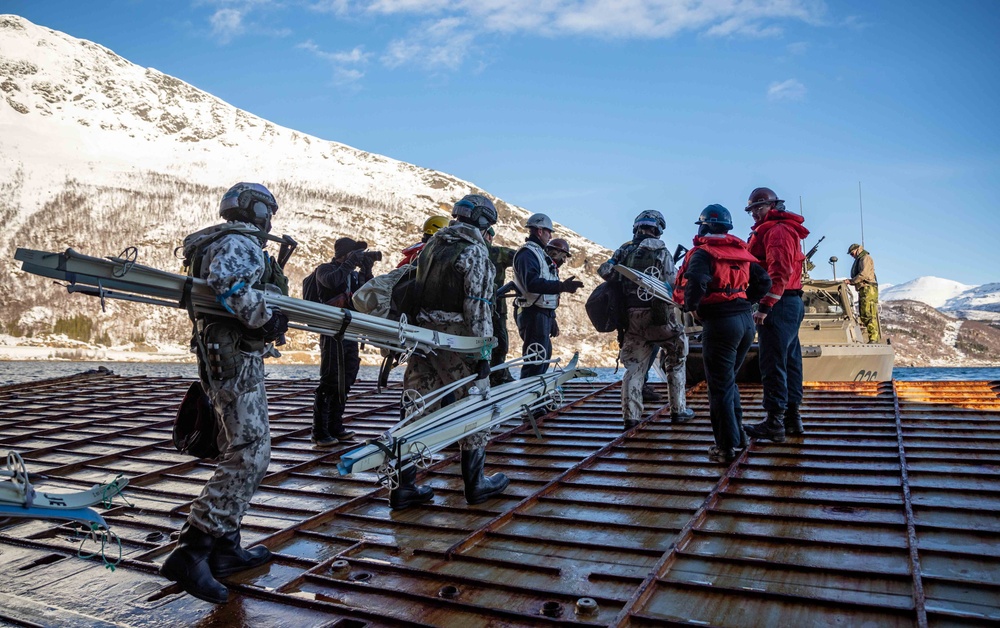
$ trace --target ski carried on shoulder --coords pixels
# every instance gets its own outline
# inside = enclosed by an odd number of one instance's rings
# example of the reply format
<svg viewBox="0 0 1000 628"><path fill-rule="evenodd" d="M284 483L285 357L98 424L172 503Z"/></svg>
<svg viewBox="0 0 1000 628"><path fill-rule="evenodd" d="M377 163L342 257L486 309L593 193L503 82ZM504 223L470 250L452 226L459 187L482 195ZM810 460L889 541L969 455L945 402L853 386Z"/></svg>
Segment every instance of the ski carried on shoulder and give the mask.
<svg viewBox="0 0 1000 628"><path fill-rule="evenodd" d="M651 300L655 298L665 302L670 305L678 307L672 298L672 287L661 279L649 274L635 270L623 265L619 264L614 266L614 270L637 285L637 294L640 300L645 301Z"/></svg>
<svg viewBox="0 0 1000 628"><path fill-rule="evenodd" d="M508 383L491 389L485 399L477 392L472 392L461 400L425 415L407 417L381 436L342 456L337 470L343 475L376 469L379 475L391 486L399 472L413 465L426 466L430 464L432 455L464 437L524 415L531 420L531 411L562 400L561 386L575 377L592 377L596 375L593 371L577 367L578 353L565 368L552 370L544 374Z"/></svg>
<svg viewBox="0 0 1000 628"><path fill-rule="evenodd" d="M99 258L81 254L71 249L58 253L19 248L14 255L26 272L67 282L67 290L101 298L102 306L106 297L186 310L216 316L233 317L217 299L215 294L204 280L161 270L137 263L135 252L125 257ZM289 327L325 335L340 336L348 340L407 354L417 351L430 352L441 350L488 356L496 339L450 335L408 324L405 318L398 322L387 319L265 291L264 298L268 305L280 308L290 319Z"/></svg>

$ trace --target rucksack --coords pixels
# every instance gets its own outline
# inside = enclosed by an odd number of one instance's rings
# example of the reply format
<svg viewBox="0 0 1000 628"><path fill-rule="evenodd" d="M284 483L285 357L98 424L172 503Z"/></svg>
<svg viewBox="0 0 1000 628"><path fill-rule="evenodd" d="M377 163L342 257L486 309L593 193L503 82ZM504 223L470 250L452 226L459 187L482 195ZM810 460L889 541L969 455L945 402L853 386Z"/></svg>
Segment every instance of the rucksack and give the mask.
<svg viewBox="0 0 1000 628"><path fill-rule="evenodd" d="M355 310L364 313L397 321L404 312L411 323L419 309L416 297L416 266L404 265L385 274L377 276L368 281L354 294L353 303Z"/></svg>
<svg viewBox="0 0 1000 628"><path fill-rule="evenodd" d="M220 426L212 404L204 390L200 381L196 380L191 384L180 405L176 415L172 433L173 444L178 451L198 458L215 459L221 454L217 442Z"/></svg>
<svg viewBox="0 0 1000 628"><path fill-rule="evenodd" d="M603 333L620 330L625 327L626 313L625 298L620 281L612 280L599 284L587 299L585 306L588 317L596 330Z"/></svg>
<svg viewBox="0 0 1000 628"><path fill-rule="evenodd" d="M324 301L320 293L320 288L316 276L315 270L303 279L303 299L331 306L342 308L347 308L352 301L353 293L349 291L338 294Z"/></svg>

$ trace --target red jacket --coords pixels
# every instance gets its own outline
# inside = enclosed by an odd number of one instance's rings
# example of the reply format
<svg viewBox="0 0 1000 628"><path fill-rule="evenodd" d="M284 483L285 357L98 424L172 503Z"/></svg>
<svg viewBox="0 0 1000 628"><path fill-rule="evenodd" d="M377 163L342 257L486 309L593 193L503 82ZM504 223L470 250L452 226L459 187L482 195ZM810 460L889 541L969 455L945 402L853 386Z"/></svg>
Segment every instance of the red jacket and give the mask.
<svg viewBox="0 0 1000 628"><path fill-rule="evenodd" d="M414 263L424 247L426 246L426 242L420 242L403 249L401 252L404 256L397 266L399 268L405 265Z"/></svg>
<svg viewBox="0 0 1000 628"><path fill-rule="evenodd" d="M802 225L804 218L800 215L785 211L779 211L771 209L752 229L748 244L749 251L760 261L772 279L772 288L761 300L762 305L773 306L787 290L798 290L802 288L801 277L805 257L800 242L809 235L809 231Z"/></svg>

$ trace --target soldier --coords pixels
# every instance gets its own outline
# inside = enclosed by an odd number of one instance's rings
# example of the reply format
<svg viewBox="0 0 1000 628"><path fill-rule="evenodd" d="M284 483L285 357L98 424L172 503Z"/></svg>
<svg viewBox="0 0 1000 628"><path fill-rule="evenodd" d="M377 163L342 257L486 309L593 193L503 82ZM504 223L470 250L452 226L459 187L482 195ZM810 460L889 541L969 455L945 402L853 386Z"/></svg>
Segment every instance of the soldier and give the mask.
<svg viewBox="0 0 1000 628"><path fill-rule="evenodd" d="M771 289L761 298L759 310L752 315L757 328L763 391L763 404L768 417L763 421L745 428L746 433L756 438L782 442L787 434L800 434L804 432L799 409L803 397L802 380L802 356L798 333L804 314L801 278L804 258L801 242L810 233L803 225L803 217L785 210L784 202L770 188L760 187L751 193L746 210L755 221L748 244L749 249L767 271L772 281Z"/></svg>
<svg viewBox="0 0 1000 628"><path fill-rule="evenodd" d="M737 450L743 448L745 439L742 429L742 410L736 376L753 341L755 331L751 313L751 302L759 300L771 287L771 279L746 248L746 243L729 233L733 226L730 212L722 205L712 204L702 211L697 222L699 229L692 248L681 267L674 300L684 304L685 311L695 312L702 325L703 365L708 388L710 413L715 443L708 456L718 462L728 463L735 459ZM762 304L765 315L769 308Z"/></svg>
<svg viewBox="0 0 1000 628"><path fill-rule="evenodd" d="M506 272L513 264L513 258L516 251L508 247L494 245L495 228L491 226L486 232L484 237L489 249L489 257L494 267L495 273L494 286L495 292L493 314L493 331L497 341L497 345L493 350L490 367L499 365L506 361L509 348L509 340L507 328L507 307L506 298L498 292L505 286ZM495 386L514 381L508 369L491 373L490 378L491 385Z"/></svg>
<svg viewBox="0 0 1000 628"><path fill-rule="evenodd" d="M320 382L315 391L312 440L317 448L329 448L352 438L355 433L342 427L348 393L356 380L360 365L358 342L323 334L320 338L321 361L320 370ZM307 299L343 308L354 309L351 297L358 289L373 277L373 264L383 258L380 251L367 251L367 242L359 242L347 237L337 239L334 245L334 258L329 262L319 265L311 276L315 287L307 288L308 278L304 283L303 296Z"/></svg>
<svg viewBox="0 0 1000 628"><path fill-rule="evenodd" d="M567 292L574 293L585 284L573 276L566 280L559 281L557 266L545 252L544 248L552 238L553 226L551 219L545 214L536 213L529 218L525 225L529 232L526 242L518 249L514 259L514 281L521 295L514 300L519 310L517 325L523 342L521 355L528 355L530 345L537 344L544 348L544 360L548 360L552 353L551 339L556 309L559 303L559 294ZM549 368L547 363L522 366L520 378L543 374Z"/></svg>
<svg viewBox="0 0 1000 628"><path fill-rule="evenodd" d="M421 241L402 250L403 258L396 267L398 268L408 264L415 264L417 259L431 237L441 228L448 226L449 222L448 218L444 216L432 216L425 221L423 225L423 231Z"/></svg>
<svg viewBox="0 0 1000 628"><path fill-rule="evenodd" d="M629 283L624 285L628 321L620 349L620 356L626 371L622 381L622 409L625 430L638 424L643 412L642 388L652 352L659 346L662 364L667 375L670 398L670 418L673 423L684 423L694 418L694 412L686 407L686 359L688 351L688 341L674 307L658 299L641 300L636 285ZM637 215L633 225L633 240L615 251L612 257L598 268L598 272L605 280L624 281L613 269L620 264L642 272L655 269L666 284L673 285L676 277L676 270L671 256L661 238L666 223L661 213L655 210L646 210Z"/></svg>
<svg viewBox="0 0 1000 628"><path fill-rule="evenodd" d="M415 324L441 332L466 336L489 337L493 335L492 299L494 292L494 269L482 234L497 222L497 212L492 202L481 194L466 195L454 205L453 217L458 222L437 232L423 251L417 273L417 284L422 304ZM427 355L416 354L409 359L404 377L404 387L425 394L475 373L477 378L472 385L485 397L489 389L489 359L446 351ZM469 435L460 440L462 474L466 501L470 504L479 504L503 492L510 482L502 472L489 477L484 476L485 447L489 439L489 430ZM390 491L389 501L392 509L403 509L433 499L433 489L415 484L415 467L400 473L398 488ZM468 389L455 390L455 401L466 397ZM437 409L432 405L427 412Z"/></svg>
<svg viewBox="0 0 1000 628"><path fill-rule="evenodd" d="M845 281L857 289L859 297L859 317L867 331L869 343L877 343L881 340L880 325L878 314L878 285L874 267L874 263L869 253L859 244L855 243L849 247L848 252L855 260L851 272L851 278Z"/></svg>
<svg viewBox="0 0 1000 628"><path fill-rule="evenodd" d="M178 583L186 592L211 603L225 603L229 592L217 579L266 563L272 557L267 547L259 546L246 550L241 547L240 523L267 469L270 458L270 436L264 380L263 357L276 353L270 343L282 339L289 320L281 311L266 304L262 291L276 288L287 295L287 280L275 260L263 250L277 206L274 196L261 184L240 182L227 191L220 202L220 215L228 222L188 236L184 242L185 259L189 260L190 275L204 279L233 318L196 314L192 347L198 358L200 379L220 424L218 439L220 454L216 468L192 506L174 549L159 568L162 575Z"/></svg>

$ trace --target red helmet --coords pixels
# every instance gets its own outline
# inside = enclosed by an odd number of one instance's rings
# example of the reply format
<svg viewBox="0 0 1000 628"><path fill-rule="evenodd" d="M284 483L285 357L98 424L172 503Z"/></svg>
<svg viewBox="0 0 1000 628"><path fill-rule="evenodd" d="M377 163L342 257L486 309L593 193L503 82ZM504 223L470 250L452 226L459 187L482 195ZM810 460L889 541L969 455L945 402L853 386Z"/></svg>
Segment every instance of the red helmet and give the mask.
<svg viewBox="0 0 1000 628"><path fill-rule="evenodd" d="M572 256L568 242L564 239L558 238L554 238L546 245L546 249L551 249L565 253L567 257Z"/></svg>
<svg viewBox="0 0 1000 628"><path fill-rule="evenodd" d="M769 188L765 187L760 187L753 190L750 195L747 205L745 209L748 212L760 205L773 203L776 210L784 211L784 201L778 198L775 192Z"/></svg>

